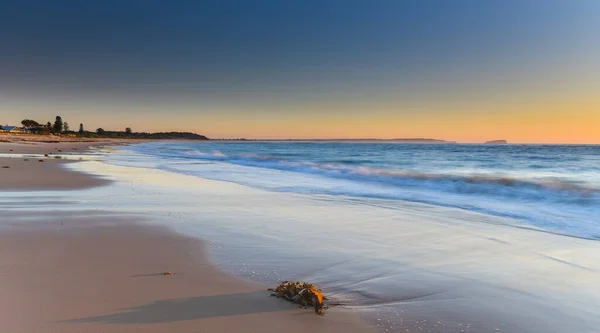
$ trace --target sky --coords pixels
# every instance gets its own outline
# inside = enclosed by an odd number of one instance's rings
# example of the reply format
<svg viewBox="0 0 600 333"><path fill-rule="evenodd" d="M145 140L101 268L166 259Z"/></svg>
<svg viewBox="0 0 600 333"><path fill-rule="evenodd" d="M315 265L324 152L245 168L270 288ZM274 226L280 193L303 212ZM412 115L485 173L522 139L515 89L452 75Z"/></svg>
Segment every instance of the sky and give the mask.
<svg viewBox="0 0 600 333"><path fill-rule="evenodd" d="M113 0L95 1L65 0L7 0L0 2L0 124L18 124L24 117L46 122L59 115L75 129L82 122L86 129L122 130L130 126L135 131L192 131L214 138L391 138L422 137L471 142L501 139L523 143L600 143L600 1L592 0L300 0L226 0L204 1Z"/></svg>

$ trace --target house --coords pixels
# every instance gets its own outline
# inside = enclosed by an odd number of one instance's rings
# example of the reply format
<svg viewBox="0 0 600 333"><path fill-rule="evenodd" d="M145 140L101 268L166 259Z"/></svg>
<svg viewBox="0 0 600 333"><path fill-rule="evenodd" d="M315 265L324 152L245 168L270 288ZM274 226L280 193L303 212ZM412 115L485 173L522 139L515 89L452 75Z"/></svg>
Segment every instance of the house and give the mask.
<svg viewBox="0 0 600 333"><path fill-rule="evenodd" d="M6 125L8 126L0 126L0 132L9 133L21 133L23 132L22 129L16 126L10 126Z"/></svg>
<svg viewBox="0 0 600 333"><path fill-rule="evenodd" d="M42 134L46 134L44 135L50 134L50 129L45 125L39 125L37 126L32 126L23 128L23 132L25 133Z"/></svg>
<svg viewBox="0 0 600 333"><path fill-rule="evenodd" d="M37 131L32 132L34 133L46 135L49 135L51 133L50 129L46 126L44 125L45 126L40 126L37 130Z"/></svg>

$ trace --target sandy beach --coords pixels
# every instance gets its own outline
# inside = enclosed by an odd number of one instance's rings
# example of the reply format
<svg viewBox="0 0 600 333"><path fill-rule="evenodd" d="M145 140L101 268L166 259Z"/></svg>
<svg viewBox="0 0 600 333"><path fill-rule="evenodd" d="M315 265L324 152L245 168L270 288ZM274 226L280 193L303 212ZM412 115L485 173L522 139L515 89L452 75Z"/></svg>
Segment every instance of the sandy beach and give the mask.
<svg viewBox="0 0 600 333"><path fill-rule="evenodd" d="M90 143L78 142L54 143L0 143L0 154L21 155L25 156L13 156L0 158L0 189L7 190L61 189L62 190L88 188L86 187L105 185L108 181L82 173L70 172L62 166L66 163L72 163L77 160L65 158L70 154L82 152L90 147Z"/></svg>
<svg viewBox="0 0 600 333"><path fill-rule="evenodd" d="M0 331L5 332L304 332L366 332L371 330L350 311L334 308L327 310L326 316L317 316L312 311L269 296L266 285L246 281L221 272L209 259L203 240L182 235L163 227L149 226L134 218L118 212L91 212L84 214L63 211L41 212L35 208L11 212L10 206L29 204L18 194L24 191L47 190L69 190L110 184L107 180L68 170L63 165L74 161L55 159L51 156L38 163L38 158L0 157L0 165L9 167L0 169L0 190L15 191L14 198L2 203L0 209L4 226L0 231L0 295ZM0 154L42 154L63 151L83 151L94 142L52 143L5 143L0 143ZM168 270L173 275L163 275Z"/></svg>

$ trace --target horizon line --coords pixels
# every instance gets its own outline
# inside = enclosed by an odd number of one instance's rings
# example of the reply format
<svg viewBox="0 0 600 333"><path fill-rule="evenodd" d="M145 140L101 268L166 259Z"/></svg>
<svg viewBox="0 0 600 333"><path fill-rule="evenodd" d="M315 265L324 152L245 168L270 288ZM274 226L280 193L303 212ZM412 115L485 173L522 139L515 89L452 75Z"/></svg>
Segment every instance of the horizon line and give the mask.
<svg viewBox="0 0 600 333"><path fill-rule="evenodd" d="M425 138L390 138L392 139L384 138L379 139L377 138L209 138L210 141L234 141L238 142L251 141L269 141L273 142L288 141L305 141L324 142L329 141L333 142L340 141L356 141L361 142L375 141L384 142L411 143L405 141L415 141L414 144L486 144L485 142L496 141L498 140L476 141L463 142L452 140ZM553 142L506 142L508 143L498 144L486 143L491 146L514 145L600 145L600 143L575 143ZM432 141L430 142L416 142L418 141Z"/></svg>

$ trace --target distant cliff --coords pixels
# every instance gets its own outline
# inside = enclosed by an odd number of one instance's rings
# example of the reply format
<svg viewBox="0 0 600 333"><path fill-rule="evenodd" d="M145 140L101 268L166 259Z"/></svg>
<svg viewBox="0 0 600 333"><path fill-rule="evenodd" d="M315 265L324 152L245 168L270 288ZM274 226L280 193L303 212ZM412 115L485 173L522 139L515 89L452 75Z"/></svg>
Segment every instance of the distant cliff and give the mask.
<svg viewBox="0 0 600 333"><path fill-rule="evenodd" d="M485 142L485 144L507 144L509 143L505 140L493 140Z"/></svg>

